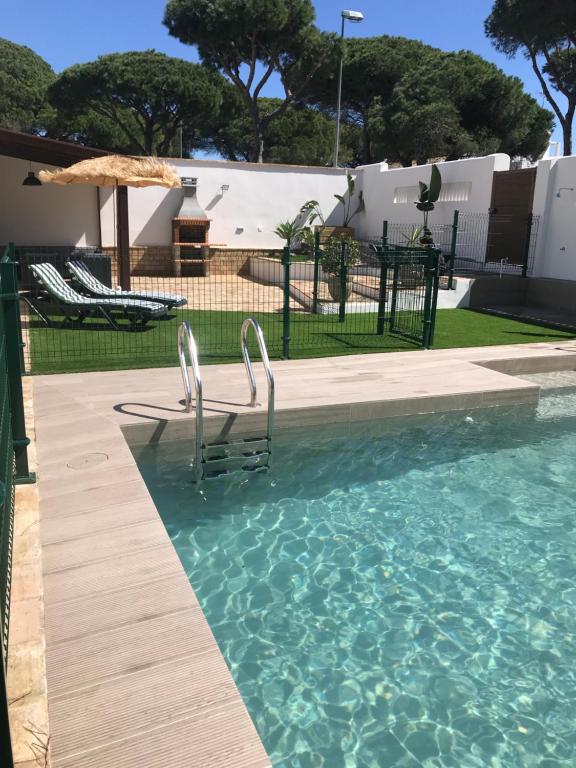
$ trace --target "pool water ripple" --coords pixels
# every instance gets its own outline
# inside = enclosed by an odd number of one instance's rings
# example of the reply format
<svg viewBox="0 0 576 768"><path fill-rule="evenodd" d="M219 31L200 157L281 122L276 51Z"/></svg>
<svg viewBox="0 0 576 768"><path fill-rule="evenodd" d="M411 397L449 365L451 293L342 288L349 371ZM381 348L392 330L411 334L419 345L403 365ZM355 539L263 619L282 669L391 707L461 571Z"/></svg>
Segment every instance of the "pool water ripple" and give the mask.
<svg viewBox="0 0 576 768"><path fill-rule="evenodd" d="M275 768L565 768L576 766L576 481L576 393L545 397L536 413L527 408L446 415L398 432L367 425L347 438L322 438L322 433L278 435L273 474L206 484L200 496L190 481L191 446L181 443L145 448L138 457L140 468Z"/></svg>

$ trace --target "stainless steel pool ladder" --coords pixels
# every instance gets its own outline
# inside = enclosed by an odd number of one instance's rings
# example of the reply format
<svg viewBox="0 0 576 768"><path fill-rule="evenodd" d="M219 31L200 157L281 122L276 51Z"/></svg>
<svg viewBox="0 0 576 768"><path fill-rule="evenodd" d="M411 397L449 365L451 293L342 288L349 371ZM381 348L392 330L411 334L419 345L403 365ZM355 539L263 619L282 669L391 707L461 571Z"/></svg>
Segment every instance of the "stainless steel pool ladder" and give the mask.
<svg viewBox="0 0 576 768"><path fill-rule="evenodd" d="M244 319L241 329L241 348L249 384L251 397L250 406L254 408L257 404L257 386L253 368L248 349L248 333L251 327L255 334L265 371L268 385L267 435L217 442L205 443L204 436L203 390L198 359L197 346L188 321L183 321L179 329L178 338L178 352L185 394L186 412L192 412L193 391L186 356L187 350L193 375L196 412L194 478L198 486L204 480L216 479L237 472L255 472L266 471L270 468L272 453L272 436L274 421L275 384L263 332L257 320L252 317Z"/></svg>

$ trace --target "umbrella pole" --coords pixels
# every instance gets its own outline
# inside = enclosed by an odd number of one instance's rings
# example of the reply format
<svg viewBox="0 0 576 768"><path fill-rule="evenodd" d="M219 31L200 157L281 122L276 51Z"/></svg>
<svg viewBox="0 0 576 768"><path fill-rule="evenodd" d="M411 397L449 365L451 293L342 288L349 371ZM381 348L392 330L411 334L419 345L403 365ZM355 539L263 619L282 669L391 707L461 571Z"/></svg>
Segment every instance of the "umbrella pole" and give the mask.
<svg viewBox="0 0 576 768"><path fill-rule="evenodd" d="M116 229L117 251L117 262L120 285L123 290L131 290L130 269L129 234L128 191L126 186L122 185L116 185Z"/></svg>

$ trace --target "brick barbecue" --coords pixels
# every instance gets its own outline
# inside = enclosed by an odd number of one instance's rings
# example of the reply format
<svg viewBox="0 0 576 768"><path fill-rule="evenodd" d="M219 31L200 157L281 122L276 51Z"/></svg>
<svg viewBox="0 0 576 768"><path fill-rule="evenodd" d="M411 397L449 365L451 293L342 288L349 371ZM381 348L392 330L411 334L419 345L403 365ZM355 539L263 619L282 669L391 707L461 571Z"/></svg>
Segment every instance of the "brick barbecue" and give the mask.
<svg viewBox="0 0 576 768"><path fill-rule="evenodd" d="M172 246L180 250L179 257L185 257L185 251L190 251L190 255L198 255L193 252L204 246L209 246L208 235L211 221L201 207L197 198L197 178L186 177L181 179L184 196L182 204L178 213L172 220Z"/></svg>

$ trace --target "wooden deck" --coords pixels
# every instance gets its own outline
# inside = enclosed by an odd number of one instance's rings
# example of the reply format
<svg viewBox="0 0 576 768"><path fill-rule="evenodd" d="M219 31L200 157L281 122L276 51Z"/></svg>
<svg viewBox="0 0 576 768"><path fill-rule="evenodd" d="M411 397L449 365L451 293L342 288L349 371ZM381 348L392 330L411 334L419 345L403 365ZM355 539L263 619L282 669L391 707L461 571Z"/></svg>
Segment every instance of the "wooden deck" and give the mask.
<svg viewBox="0 0 576 768"><path fill-rule="evenodd" d="M180 374L176 368L35 377L34 384L45 595L48 694L53 766L59 768L263 768L270 763L121 432L130 426L139 441L191 435L193 419L183 412ZM279 426L335 422L343 430L351 421L514 402L535 403L539 387L506 374L576 369L576 342L557 344L358 356L274 363ZM203 368L208 425L225 432L241 425L243 430L263 417L263 408L247 408L248 389L241 365Z"/></svg>

